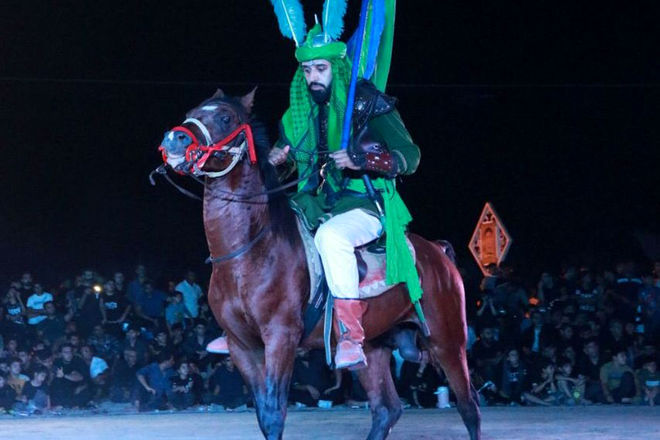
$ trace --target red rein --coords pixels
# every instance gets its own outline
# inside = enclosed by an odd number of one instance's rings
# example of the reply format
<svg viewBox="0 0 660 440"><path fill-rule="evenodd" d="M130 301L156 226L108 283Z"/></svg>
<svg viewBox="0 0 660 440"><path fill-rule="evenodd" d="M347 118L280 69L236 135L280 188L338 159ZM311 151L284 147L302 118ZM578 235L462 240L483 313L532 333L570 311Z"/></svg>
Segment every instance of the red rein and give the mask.
<svg viewBox="0 0 660 440"><path fill-rule="evenodd" d="M211 145L201 145L194 133L188 128L181 126L174 127L170 132L183 132L192 139L192 143L186 148L185 157L186 162L190 163L190 170L199 169L203 167L210 156L215 152L225 150L234 139L244 132L248 148L248 157L251 164L255 164L257 160L252 131L250 125L246 124L240 124L234 131L224 138L217 142ZM163 161L167 164L167 155L165 147L162 144L159 148L162 154Z"/></svg>

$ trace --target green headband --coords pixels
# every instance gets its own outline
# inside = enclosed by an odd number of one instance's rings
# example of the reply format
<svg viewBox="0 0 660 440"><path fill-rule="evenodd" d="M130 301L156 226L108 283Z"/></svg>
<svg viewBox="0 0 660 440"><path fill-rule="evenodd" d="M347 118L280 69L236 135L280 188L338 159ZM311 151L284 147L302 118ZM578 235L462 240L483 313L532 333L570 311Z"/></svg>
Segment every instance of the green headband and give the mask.
<svg viewBox="0 0 660 440"><path fill-rule="evenodd" d="M306 37L305 42L296 49L295 56L298 62L303 62L318 59L329 59L344 58L347 50L346 44L340 41L333 41L325 42L323 39L323 33L320 25L316 24L309 32Z"/></svg>

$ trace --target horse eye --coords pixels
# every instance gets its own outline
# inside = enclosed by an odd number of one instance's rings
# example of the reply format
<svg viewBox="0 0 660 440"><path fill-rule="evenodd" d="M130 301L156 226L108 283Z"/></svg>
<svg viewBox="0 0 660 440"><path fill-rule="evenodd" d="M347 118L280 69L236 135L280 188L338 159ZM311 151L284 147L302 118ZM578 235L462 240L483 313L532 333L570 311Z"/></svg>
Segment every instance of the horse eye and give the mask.
<svg viewBox="0 0 660 440"><path fill-rule="evenodd" d="M221 118L222 122L226 124L230 122L230 116L224 116Z"/></svg>

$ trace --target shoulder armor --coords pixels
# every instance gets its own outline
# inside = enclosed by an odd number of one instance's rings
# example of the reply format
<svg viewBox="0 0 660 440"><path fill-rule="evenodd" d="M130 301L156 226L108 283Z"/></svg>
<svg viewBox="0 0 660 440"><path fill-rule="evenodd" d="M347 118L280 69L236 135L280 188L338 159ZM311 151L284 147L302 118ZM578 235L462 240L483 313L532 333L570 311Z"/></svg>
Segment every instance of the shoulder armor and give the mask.
<svg viewBox="0 0 660 440"><path fill-rule="evenodd" d="M396 103L396 98L388 96L380 91L369 81L361 79L356 86L356 91L354 107L353 121L355 132L359 131L372 119L377 116L393 111Z"/></svg>

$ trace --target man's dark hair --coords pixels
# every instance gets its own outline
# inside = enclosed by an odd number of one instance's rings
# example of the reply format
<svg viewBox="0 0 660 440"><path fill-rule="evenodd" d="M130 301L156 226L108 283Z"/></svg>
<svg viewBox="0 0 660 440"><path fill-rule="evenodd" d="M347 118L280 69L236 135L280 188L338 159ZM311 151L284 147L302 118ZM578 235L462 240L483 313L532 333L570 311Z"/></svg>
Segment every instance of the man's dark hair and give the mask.
<svg viewBox="0 0 660 440"><path fill-rule="evenodd" d="M158 364L168 361L173 358L173 354L171 352L167 351L164 350L157 355L156 360Z"/></svg>
<svg viewBox="0 0 660 440"><path fill-rule="evenodd" d="M33 369L33 377L36 377L36 375L41 373L48 374L49 372L48 368L47 368L44 366L37 366L37 367Z"/></svg>

